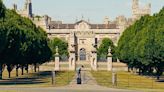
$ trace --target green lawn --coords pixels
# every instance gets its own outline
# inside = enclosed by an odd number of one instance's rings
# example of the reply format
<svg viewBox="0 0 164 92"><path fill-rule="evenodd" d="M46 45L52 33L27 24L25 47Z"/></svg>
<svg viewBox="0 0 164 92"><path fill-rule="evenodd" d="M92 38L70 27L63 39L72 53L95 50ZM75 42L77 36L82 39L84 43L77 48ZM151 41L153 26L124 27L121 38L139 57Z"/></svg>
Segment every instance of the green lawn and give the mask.
<svg viewBox="0 0 164 92"><path fill-rule="evenodd" d="M68 72L64 71L56 72L56 76L54 82L56 84L52 85L52 75L51 71L42 71L34 73L31 72L27 74L21 75L20 74L18 78L16 78L16 76L15 71L12 71L11 76L10 80L9 78L8 80L8 75L7 71L4 71L3 74L3 80L0 80L0 86L11 86L15 85L13 86L26 87L44 87L59 86L63 86L69 84L69 83L73 78L75 74L75 72L73 72L69 71L71 72L66 71Z"/></svg>
<svg viewBox="0 0 164 92"><path fill-rule="evenodd" d="M164 86L164 82L156 82L156 80L149 77L141 76L132 74L128 72L117 72L117 83L116 85L112 85L112 74L111 72L103 71L96 71L98 72L92 71L93 78L94 76L96 80L99 85L104 86L110 87L123 88L133 89L137 88L138 90L138 88L143 89L158 89L163 90L163 92L164 92Z"/></svg>

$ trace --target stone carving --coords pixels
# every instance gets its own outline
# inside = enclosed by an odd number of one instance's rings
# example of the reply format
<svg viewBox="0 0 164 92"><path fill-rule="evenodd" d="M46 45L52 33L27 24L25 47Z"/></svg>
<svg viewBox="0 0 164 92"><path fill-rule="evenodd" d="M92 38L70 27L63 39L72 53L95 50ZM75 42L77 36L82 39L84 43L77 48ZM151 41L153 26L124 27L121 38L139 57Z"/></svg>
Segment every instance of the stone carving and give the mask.
<svg viewBox="0 0 164 92"><path fill-rule="evenodd" d="M111 47L109 45L108 53L111 53Z"/></svg>
<svg viewBox="0 0 164 92"><path fill-rule="evenodd" d="M58 46L56 46L56 50L54 51L56 51L56 55L59 55L58 50Z"/></svg>
<svg viewBox="0 0 164 92"><path fill-rule="evenodd" d="M108 57L112 57L111 50L111 46L109 46L108 53Z"/></svg>

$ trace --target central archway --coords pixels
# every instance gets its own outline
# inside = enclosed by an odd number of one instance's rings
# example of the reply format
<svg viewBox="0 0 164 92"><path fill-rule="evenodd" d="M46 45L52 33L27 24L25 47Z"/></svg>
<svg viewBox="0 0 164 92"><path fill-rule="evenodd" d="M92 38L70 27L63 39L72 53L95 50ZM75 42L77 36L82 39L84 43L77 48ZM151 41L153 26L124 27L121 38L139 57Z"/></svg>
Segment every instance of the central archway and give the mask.
<svg viewBox="0 0 164 92"><path fill-rule="evenodd" d="M86 59L86 49L85 48L81 48L79 53L80 59L80 61L85 61Z"/></svg>

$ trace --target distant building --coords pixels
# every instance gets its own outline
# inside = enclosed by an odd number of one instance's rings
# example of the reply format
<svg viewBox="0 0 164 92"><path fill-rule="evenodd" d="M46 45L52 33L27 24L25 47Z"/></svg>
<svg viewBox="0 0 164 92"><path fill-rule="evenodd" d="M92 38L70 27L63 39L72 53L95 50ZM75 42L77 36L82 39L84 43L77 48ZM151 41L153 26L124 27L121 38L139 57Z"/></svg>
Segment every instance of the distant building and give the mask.
<svg viewBox="0 0 164 92"><path fill-rule="evenodd" d="M141 8L140 9L139 0L133 0L132 9L132 11L133 15L132 15L134 20L137 20L142 16L149 14L151 14L151 4L147 4L147 5Z"/></svg>
<svg viewBox="0 0 164 92"><path fill-rule="evenodd" d="M18 14L23 15L21 16L32 18L33 17L32 10L32 4L31 0L26 0L24 7L22 10L17 10L17 5L15 3L13 6L14 10L16 10Z"/></svg>
<svg viewBox="0 0 164 92"><path fill-rule="evenodd" d="M102 23L98 24L94 23L92 23L89 21L83 20L85 19L78 20L77 19L75 23L62 23L62 21L52 21L51 17L47 16L49 15L41 16L36 16L32 14L32 5L31 0L26 0L25 5L23 10L17 10L17 7L14 3L14 8L19 14L23 16L28 17L38 26L42 27L47 33L49 38L52 39L55 37L61 38L63 40L69 43L69 56L70 54L69 60L69 64L74 64L75 61L92 61L93 57L97 58L94 53L96 50L95 48L100 45L102 40L105 38L110 38L116 46L121 35L126 28L130 25L134 23L134 21L147 14L150 14L151 10L151 6L150 4L145 7L146 8L141 9L139 6L139 1L137 0L133 0L132 9L132 14L133 12L132 18L127 18L123 16L119 16L113 21L108 19L110 18L106 17L105 17ZM75 65L70 65L71 69L75 68ZM97 61L98 60L94 61L97 62Z"/></svg>

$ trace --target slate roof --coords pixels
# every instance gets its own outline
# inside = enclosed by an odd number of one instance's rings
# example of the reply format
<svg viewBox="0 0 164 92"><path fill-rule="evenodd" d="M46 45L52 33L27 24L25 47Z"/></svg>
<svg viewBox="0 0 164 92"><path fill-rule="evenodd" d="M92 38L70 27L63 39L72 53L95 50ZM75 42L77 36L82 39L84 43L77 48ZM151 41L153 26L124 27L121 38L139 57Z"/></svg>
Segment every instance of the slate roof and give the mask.
<svg viewBox="0 0 164 92"><path fill-rule="evenodd" d="M54 22L54 21L49 23L48 26L48 28L53 29L75 29L75 26L82 22L83 22L87 23L90 27L90 29L117 29L117 25L115 24L91 24L83 20L82 20L80 21L79 21L73 24L63 24L60 22Z"/></svg>

